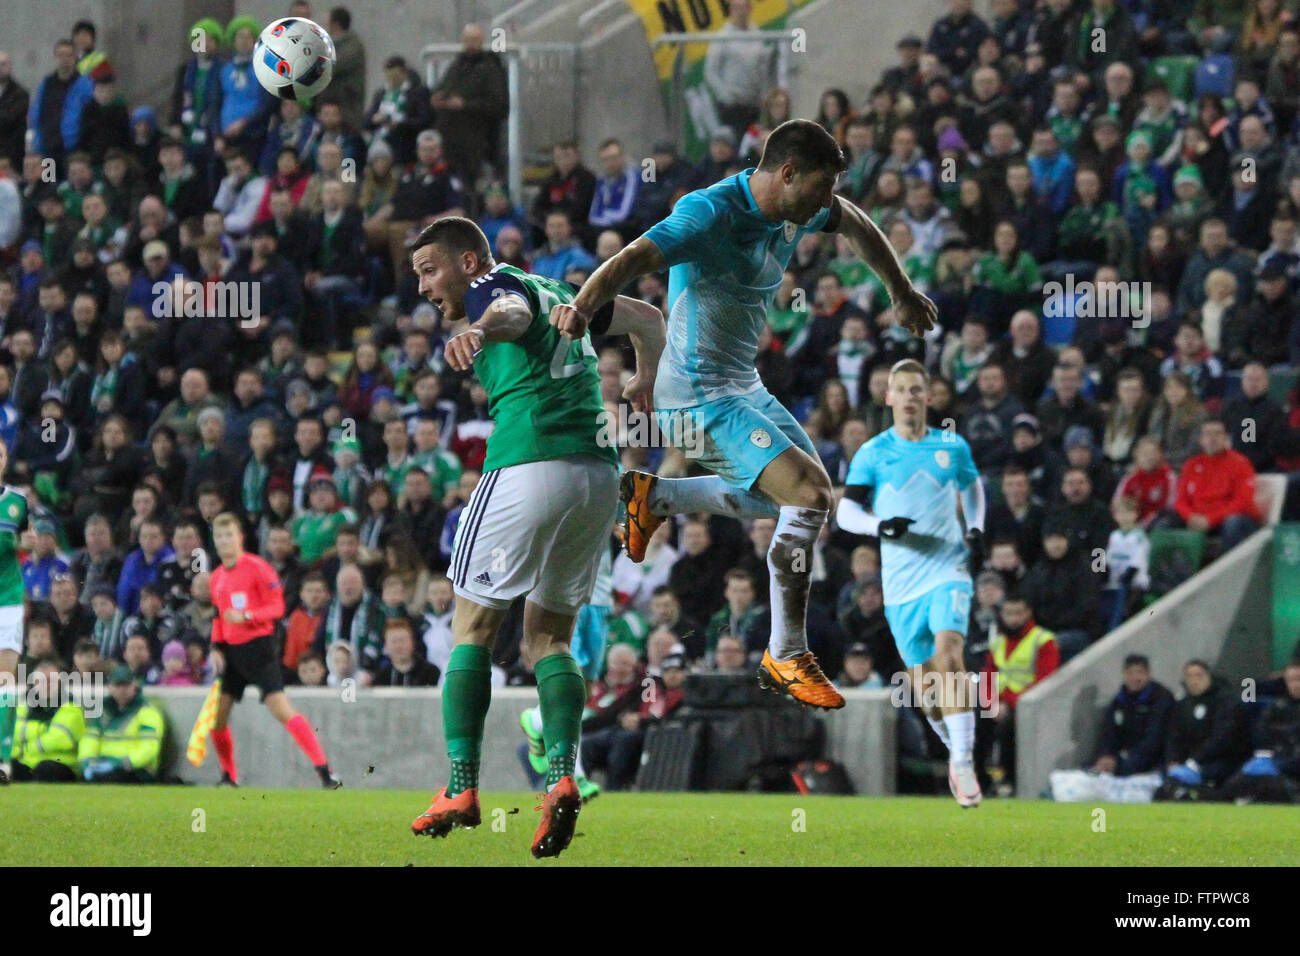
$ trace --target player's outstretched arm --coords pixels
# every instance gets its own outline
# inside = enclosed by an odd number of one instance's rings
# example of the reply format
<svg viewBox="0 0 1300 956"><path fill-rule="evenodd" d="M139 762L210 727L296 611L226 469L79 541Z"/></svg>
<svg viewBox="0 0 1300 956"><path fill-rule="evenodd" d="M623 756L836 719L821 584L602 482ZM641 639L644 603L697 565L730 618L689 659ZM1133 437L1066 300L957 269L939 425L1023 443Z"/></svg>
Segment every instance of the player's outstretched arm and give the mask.
<svg viewBox="0 0 1300 956"><path fill-rule="evenodd" d="M663 270L667 264L663 254L653 242L643 236L635 240L600 266L584 283L571 305L552 310L550 323L568 338L576 339L585 334L591 318L600 308L613 300L620 290L642 275Z"/></svg>
<svg viewBox="0 0 1300 956"><path fill-rule="evenodd" d="M843 235L856 255L869 265L882 280L897 313L899 324L917 336L921 336L934 327L937 317L937 308L931 300L915 288L886 237L866 213L854 204L837 196L834 200L840 204L840 219L837 232Z"/></svg>
<svg viewBox="0 0 1300 956"><path fill-rule="evenodd" d="M449 340L444 349L444 357L452 368L458 371L464 371L472 368L475 356L486 342L513 341L521 337L527 330L532 320L532 313L526 301L519 294L506 294L495 299L469 327Z"/></svg>
<svg viewBox="0 0 1300 956"><path fill-rule="evenodd" d="M631 340L636 358L636 372L625 388L623 395L636 410L647 414L653 410L653 391L660 357L665 346L665 324L660 310L649 303L619 294L615 299L611 322L605 334L627 334Z"/></svg>

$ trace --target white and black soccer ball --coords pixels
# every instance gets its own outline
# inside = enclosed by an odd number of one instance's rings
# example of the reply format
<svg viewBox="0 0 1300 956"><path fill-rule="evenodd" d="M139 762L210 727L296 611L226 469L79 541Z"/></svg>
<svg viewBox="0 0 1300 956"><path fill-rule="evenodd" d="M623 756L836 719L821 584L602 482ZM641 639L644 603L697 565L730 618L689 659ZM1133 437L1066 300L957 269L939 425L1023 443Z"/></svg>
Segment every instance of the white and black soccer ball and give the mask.
<svg viewBox="0 0 1300 956"><path fill-rule="evenodd" d="M325 30L313 21L303 18L288 17L277 20L267 25L260 35L253 53L254 75L267 91L282 99L309 100L320 94L330 83L336 58L333 41Z"/></svg>

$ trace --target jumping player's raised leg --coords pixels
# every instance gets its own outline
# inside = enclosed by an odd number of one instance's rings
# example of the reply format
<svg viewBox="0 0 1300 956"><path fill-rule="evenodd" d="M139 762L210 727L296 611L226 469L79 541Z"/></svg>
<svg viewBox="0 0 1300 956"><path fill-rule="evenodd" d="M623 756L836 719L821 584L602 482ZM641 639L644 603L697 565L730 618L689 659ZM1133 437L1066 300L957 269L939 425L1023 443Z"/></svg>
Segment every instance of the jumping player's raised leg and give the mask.
<svg viewBox="0 0 1300 956"><path fill-rule="evenodd" d="M832 502L831 483L805 433L791 414L763 389L744 396L732 396L689 409L660 413L662 419L688 421L663 430L679 440L684 432L702 435L700 463L717 473L716 478L666 479L632 471L623 476L619 491L628 511L626 546L634 562L644 556L645 542L668 514L701 511L737 517L775 517L777 524L767 556L772 604L770 641L759 671L760 684L811 706L834 709L844 706L844 700L823 674L807 644L806 619L813 551Z"/></svg>

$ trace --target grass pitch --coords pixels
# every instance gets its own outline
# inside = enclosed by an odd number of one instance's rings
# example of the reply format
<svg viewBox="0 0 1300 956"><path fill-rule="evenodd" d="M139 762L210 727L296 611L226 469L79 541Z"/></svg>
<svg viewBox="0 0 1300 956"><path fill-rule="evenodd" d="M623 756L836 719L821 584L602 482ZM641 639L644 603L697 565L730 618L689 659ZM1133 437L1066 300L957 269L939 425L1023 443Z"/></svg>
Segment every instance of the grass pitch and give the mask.
<svg viewBox="0 0 1300 956"><path fill-rule="evenodd" d="M23 784L0 789L0 818L10 839L0 840L0 866L546 865L691 866L726 865L979 865L1188 866L1295 865L1300 863L1300 815L1294 807L1168 804L1095 806L1037 801L989 800L976 810L962 810L949 798L879 798L736 794L604 794L584 808L573 845L557 860L534 861L528 851L537 821L535 794L494 792L483 794L484 826L436 840L412 835L408 825L429 804L430 794L410 791L317 791Z"/></svg>

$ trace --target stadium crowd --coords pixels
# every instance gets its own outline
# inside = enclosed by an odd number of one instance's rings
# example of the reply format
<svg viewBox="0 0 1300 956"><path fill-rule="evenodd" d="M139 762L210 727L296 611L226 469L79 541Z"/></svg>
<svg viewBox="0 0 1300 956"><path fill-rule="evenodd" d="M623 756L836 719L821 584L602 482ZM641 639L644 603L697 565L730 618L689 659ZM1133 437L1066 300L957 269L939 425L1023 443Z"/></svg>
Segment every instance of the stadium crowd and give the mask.
<svg viewBox="0 0 1300 956"><path fill-rule="evenodd" d="M450 650L449 546L493 431L482 386L445 365L437 310L418 298L404 243L438 216L469 214L483 227L498 260L574 284L669 211L677 197L754 164L768 131L792 114L761 46L716 44L704 72L721 117L699 162L668 141L652 144L649 178L634 150L617 141L554 144L549 171L519 205L501 184L501 125L509 110L504 67L475 24L433 90L401 55L384 60L384 84L366 99L364 28L339 6L322 19L339 50L333 83L313 104L275 100L253 80L250 55L261 24L249 17L195 23L164 115L130 100L88 21L55 46L48 76L17 76L0 50L0 434L11 449L8 482L27 490L36 519L22 543L30 613L25 659L79 670L110 659L151 685L208 683L210 520L227 509L245 517L250 545L277 568L291 609L282 630L284 672L301 685L436 686ZM1254 476L1300 466L1300 321L1300 26L1281 0L993 0L990 20L953 0L925 39L909 35L864 102L826 89L816 119L842 142L850 164L838 190L881 225L912 279L939 304L940 325L922 341L896 325L881 282L841 244L810 234L787 269L757 359L764 384L803 421L834 483L841 485L854 452L892 422L883 394L890 364L915 357L931 371L931 423L966 437L988 491L987 555L977 574L967 660L1014 697L1195 569L1149 561L1152 536L1183 529L1221 554L1261 526ZM635 737L654 718L633 691L664 665L743 673L767 643L767 557L773 521L689 515L663 525L640 566L611 548L611 586L594 599L609 619L610 670L593 688L591 731L616 727ZM830 525L813 557L809 642L841 687L878 686L902 669L883 615L878 545ZM621 342L597 341L602 393L614 422L631 363ZM683 476L693 465L681 451L626 446L623 465ZM514 618L497 646L498 683L529 683ZM229 283L259 290L247 320L214 321ZM666 276L645 276L628 292L666 309ZM733 0L729 29L748 29L749 3Z"/></svg>

